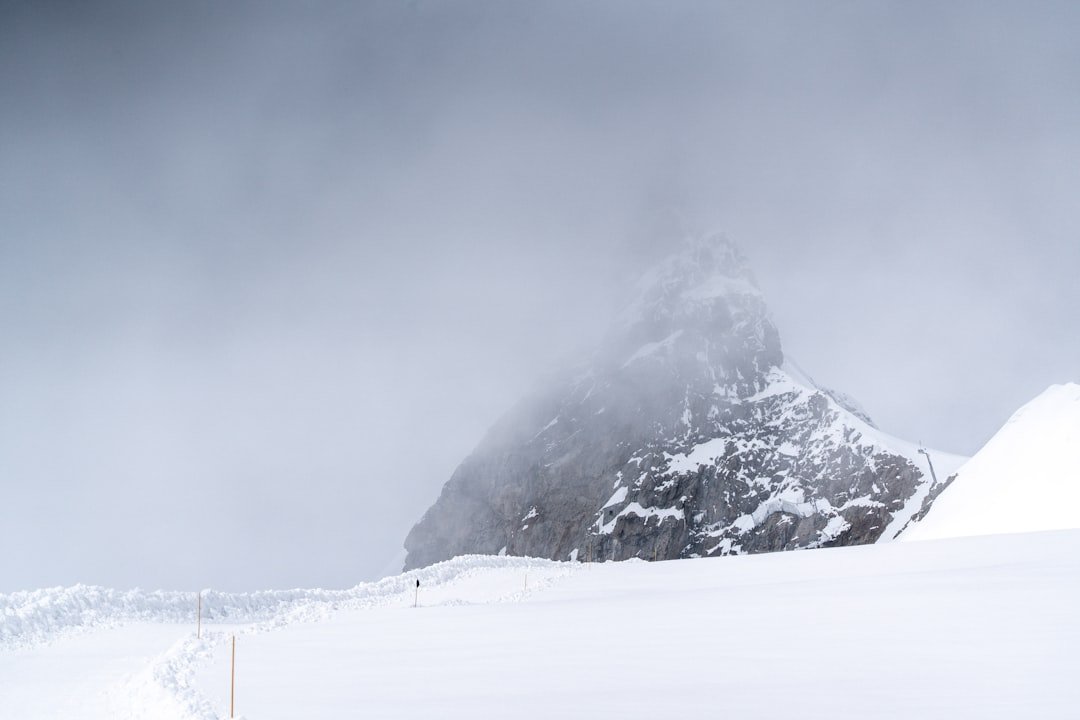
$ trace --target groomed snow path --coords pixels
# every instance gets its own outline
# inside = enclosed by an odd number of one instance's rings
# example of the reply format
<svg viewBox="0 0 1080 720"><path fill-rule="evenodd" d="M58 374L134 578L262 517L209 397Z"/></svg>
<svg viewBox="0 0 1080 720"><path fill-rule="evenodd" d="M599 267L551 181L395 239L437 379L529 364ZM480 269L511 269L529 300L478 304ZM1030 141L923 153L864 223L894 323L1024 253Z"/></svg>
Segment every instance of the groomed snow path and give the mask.
<svg viewBox="0 0 1080 720"><path fill-rule="evenodd" d="M189 720L228 717L228 633L237 632L237 716L253 720L308 718L646 718L687 716L755 718L959 718L1073 717L1080 704L1080 619L1080 529L657 563L561 564L515 558L465 558L328 597L327 593L295 591L277 613L264 601L248 623L238 610L197 643L189 626L103 619L21 646L12 640L0 653L0 718L129 717ZM0 596L0 623L14 615L9 597ZM422 578L419 609L412 608L414 577Z"/></svg>

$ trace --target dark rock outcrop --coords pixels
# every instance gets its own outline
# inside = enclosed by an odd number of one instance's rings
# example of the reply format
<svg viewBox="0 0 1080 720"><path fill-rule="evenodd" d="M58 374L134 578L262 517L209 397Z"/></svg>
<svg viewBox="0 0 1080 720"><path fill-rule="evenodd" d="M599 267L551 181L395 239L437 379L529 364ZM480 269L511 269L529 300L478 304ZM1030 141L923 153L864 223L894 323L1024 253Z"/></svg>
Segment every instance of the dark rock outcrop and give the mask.
<svg viewBox="0 0 1080 720"><path fill-rule="evenodd" d="M562 559L660 559L867 543L895 535L922 503L929 481L911 445L882 434L853 400L838 392L817 387L808 377L785 363L778 334L744 258L730 241L714 237L694 240L643 278L636 300L622 314L592 361L547 391L524 400L493 427L477 449L457 468L438 499L406 537L406 570L466 553L504 553Z"/></svg>

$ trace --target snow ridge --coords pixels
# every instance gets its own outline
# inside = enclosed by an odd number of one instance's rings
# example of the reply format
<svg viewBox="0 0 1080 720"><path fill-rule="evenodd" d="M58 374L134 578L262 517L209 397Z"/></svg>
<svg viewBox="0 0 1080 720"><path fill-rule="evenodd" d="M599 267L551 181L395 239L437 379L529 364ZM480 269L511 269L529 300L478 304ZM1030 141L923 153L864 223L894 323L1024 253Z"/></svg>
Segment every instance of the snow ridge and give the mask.
<svg viewBox="0 0 1080 720"><path fill-rule="evenodd" d="M124 591L95 586L75 585L0 595L0 650L34 646L50 642L64 635L136 621L178 623L195 622L195 592L130 590ZM566 564L526 557L462 556L415 571L342 590L302 589L232 593L209 590L202 592L203 623L264 623L266 627L317 619L337 610L394 603L409 597L418 579L425 586L446 583L486 568L566 568Z"/></svg>
<svg viewBox="0 0 1080 720"><path fill-rule="evenodd" d="M1080 384L1070 383L1052 386L1017 411L974 457L960 468L954 481L944 489L921 521L913 525L900 536L904 540L919 540L1002 533L1029 532L1080 527L1076 510L1080 500Z"/></svg>

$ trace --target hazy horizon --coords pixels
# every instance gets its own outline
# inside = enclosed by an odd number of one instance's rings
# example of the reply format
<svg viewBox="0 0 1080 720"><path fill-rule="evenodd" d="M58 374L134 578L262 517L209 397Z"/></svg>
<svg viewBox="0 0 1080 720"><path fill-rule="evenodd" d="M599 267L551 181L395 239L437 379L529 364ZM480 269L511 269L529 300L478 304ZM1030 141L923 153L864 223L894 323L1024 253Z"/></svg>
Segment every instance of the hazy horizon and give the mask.
<svg viewBox="0 0 1080 720"><path fill-rule="evenodd" d="M884 431L945 451L972 455L1017 409L1051 384L1080 380L1080 83L1080 7L1069 3L548 3L422 2L292 5L14 2L0 5L0 540L0 592L61 584L224 589L350 585L388 571L406 533L492 422L549 372L588 349L614 312L628 279L686 232L723 232L743 247L774 316L785 352L819 382L856 397Z"/></svg>

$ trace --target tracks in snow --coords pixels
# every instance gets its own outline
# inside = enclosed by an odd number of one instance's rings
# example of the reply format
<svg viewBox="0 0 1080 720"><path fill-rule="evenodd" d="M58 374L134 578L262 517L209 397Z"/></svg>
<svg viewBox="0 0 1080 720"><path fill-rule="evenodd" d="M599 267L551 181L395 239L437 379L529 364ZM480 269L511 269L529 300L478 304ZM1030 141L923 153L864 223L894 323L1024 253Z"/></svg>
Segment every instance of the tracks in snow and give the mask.
<svg viewBox="0 0 1080 720"><path fill-rule="evenodd" d="M296 590L241 593L203 592L204 638L184 637L142 669L106 691L114 717L134 720L150 717L183 720L219 720L220 716L194 686L194 674L228 639L228 633L213 629L214 624L237 625L236 634L260 633L296 623L320 621L340 611L412 605L416 581L420 581L425 595L436 600L421 604L448 605L518 601L580 569L577 564L518 557L462 556L436 565L345 590ZM0 595L0 651L32 647L53 642L70 635L135 622L185 623L193 621L194 592L120 591L100 587L76 586ZM492 583L492 571L527 571L528 587L520 583L518 572ZM471 579L479 586L471 588L472 598L459 597L469 593Z"/></svg>

